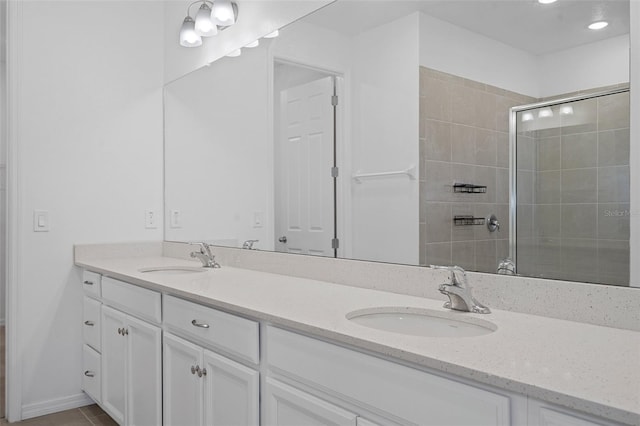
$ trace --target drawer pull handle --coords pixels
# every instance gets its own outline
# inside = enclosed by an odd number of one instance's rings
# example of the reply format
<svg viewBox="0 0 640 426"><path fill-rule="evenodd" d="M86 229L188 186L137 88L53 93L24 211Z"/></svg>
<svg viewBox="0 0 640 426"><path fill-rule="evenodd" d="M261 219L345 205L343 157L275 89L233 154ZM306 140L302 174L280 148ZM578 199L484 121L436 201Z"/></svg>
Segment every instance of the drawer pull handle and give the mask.
<svg viewBox="0 0 640 426"><path fill-rule="evenodd" d="M88 370L84 372L84 375L88 377L95 377L95 373L89 370Z"/></svg>
<svg viewBox="0 0 640 426"><path fill-rule="evenodd" d="M85 285L94 285L94 283L92 281L86 280L84 282Z"/></svg>
<svg viewBox="0 0 640 426"><path fill-rule="evenodd" d="M195 319L193 320L192 320L191 324L196 327L208 329L210 327L209 324L201 322L199 322Z"/></svg>
<svg viewBox="0 0 640 426"><path fill-rule="evenodd" d="M90 321L88 320L84 322L85 325L89 326L93 326L96 324L92 321Z"/></svg>

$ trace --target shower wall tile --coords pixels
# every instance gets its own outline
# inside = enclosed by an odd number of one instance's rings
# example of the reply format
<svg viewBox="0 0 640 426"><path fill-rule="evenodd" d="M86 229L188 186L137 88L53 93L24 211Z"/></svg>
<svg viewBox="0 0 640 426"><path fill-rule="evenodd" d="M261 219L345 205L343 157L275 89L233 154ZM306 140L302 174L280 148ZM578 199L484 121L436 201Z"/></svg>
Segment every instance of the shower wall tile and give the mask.
<svg viewBox="0 0 640 426"><path fill-rule="evenodd" d="M605 240L598 240L598 249L599 281L612 284L629 286L630 272L629 241Z"/></svg>
<svg viewBox="0 0 640 426"><path fill-rule="evenodd" d="M535 237L550 238L559 237L561 233L562 216L561 215L562 210L560 205L534 205L534 224L533 228Z"/></svg>
<svg viewBox="0 0 640 426"><path fill-rule="evenodd" d="M452 245L450 241L445 243L432 243L426 244L426 265L451 265L451 249Z"/></svg>
<svg viewBox="0 0 640 426"><path fill-rule="evenodd" d="M629 202L630 196L630 173L629 166L619 166L615 167L604 167L598 168L598 203L624 202Z"/></svg>
<svg viewBox="0 0 640 426"><path fill-rule="evenodd" d="M628 241L630 233L630 204L626 203L613 203L611 204L598 204L598 238L602 239L623 240Z"/></svg>
<svg viewBox="0 0 640 426"><path fill-rule="evenodd" d="M624 129L621 129L605 131L600 131L598 134L598 166L629 165L630 147L630 133L628 128Z"/></svg>
<svg viewBox="0 0 640 426"><path fill-rule="evenodd" d="M451 201L452 189L451 164L452 163L431 161L427 161L426 164L425 179L426 179L424 191L426 201Z"/></svg>
<svg viewBox="0 0 640 426"><path fill-rule="evenodd" d="M420 97L420 113L427 119L434 119L444 121L451 121L451 113L452 109L450 93L451 93L451 85L444 81L429 77L421 78L421 82L425 88L420 90L425 94Z"/></svg>
<svg viewBox="0 0 640 426"><path fill-rule="evenodd" d="M476 135L476 144L475 148L476 164L495 167L497 160L497 132L483 129L478 129Z"/></svg>
<svg viewBox="0 0 640 426"><path fill-rule="evenodd" d="M483 129L496 130L496 122L497 106L496 95L486 92L483 85L482 89L476 92L475 113L475 121L474 125Z"/></svg>
<svg viewBox="0 0 640 426"><path fill-rule="evenodd" d="M475 261L475 244L470 244L467 242L453 242L451 245L451 252L452 262L457 265L467 270L476 270Z"/></svg>
<svg viewBox="0 0 640 426"><path fill-rule="evenodd" d="M509 203L509 168L496 168L496 203L507 204Z"/></svg>
<svg viewBox="0 0 640 426"><path fill-rule="evenodd" d="M451 148L452 124L440 121L424 119L424 137L426 140L425 150L426 159L451 162Z"/></svg>
<svg viewBox="0 0 640 426"><path fill-rule="evenodd" d="M535 176L535 202L538 204L559 204L561 201L561 173L558 169L553 171L547 171L537 172Z"/></svg>
<svg viewBox="0 0 640 426"><path fill-rule="evenodd" d="M561 274L563 270L562 257L562 241L559 237L551 238L544 237L536 239L536 246L538 250L536 260L539 271L544 271L547 277L556 277Z"/></svg>
<svg viewBox="0 0 640 426"><path fill-rule="evenodd" d="M598 103L597 99L589 99L571 103L573 110L573 114L561 116L561 132L563 135L579 133L593 132L598 130Z"/></svg>
<svg viewBox="0 0 640 426"><path fill-rule="evenodd" d="M487 188L485 193L471 194L474 196L474 200L480 203L495 203L496 197L495 193L496 183L496 167L475 166L474 169L475 170L474 183L480 185L485 185Z"/></svg>
<svg viewBox="0 0 640 426"><path fill-rule="evenodd" d="M578 281L593 282L597 280L598 268L597 256L598 254L598 245L596 239L562 239L562 258L564 275L570 279Z"/></svg>
<svg viewBox="0 0 640 426"><path fill-rule="evenodd" d="M601 97L597 99L598 105L598 118L597 122L599 130L606 130L613 129L628 128L630 123L629 106L629 92L625 92L613 95Z"/></svg>
<svg viewBox="0 0 640 426"><path fill-rule="evenodd" d="M451 179L449 183L451 185L454 183L462 183L475 184L475 171L473 166L462 164L453 163L451 166ZM477 202L477 197L481 194L457 193L453 193L451 198L453 201L466 202Z"/></svg>
<svg viewBox="0 0 640 426"><path fill-rule="evenodd" d="M597 168L591 168L589 169L583 169L563 170L561 176L562 182L561 186L563 203L593 203L597 202Z"/></svg>
<svg viewBox="0 0 640 426"><path fill-rule="evenodd" d="M598 213L598 204L563 204L561 207L561 234L563 239L570 238L570 239L581 238L595 239L597 237Z"/></svg>
<svg viewBox="0 0 640 426"><path fill-rule="evenodd" d="M534 200L534 172L530 171L522 171L518 170L517 175L516 189L517 193L518 204L533 204Z"/></svg>
<svg viewBox="0 0 640 426"><path fill-rule="evenodd" d="M476 89L460 84L453 84L451 88L451 97L452 119L453 123L466 125L469 126L476 126L476 108L475 103L478 97Z"/></svg>
<svg viewBox="0 0 640 426"><path fill-rule="evenodd" d="M593 167L597 166L597 156L598 152L597 143L597 132L591 132L589 133L580 133L567 135L563 135L561 143L562 148L561 157L562 168L567 169Z"/></svg>
<svg viewBox="0 0 640 426"><path fill-rule="evenodd" d="M495 240L497 236L497 232L490 232L486 225L488 217L494 214L499 218L497 210L497 205L492 203L490 204L478 203L480 204L475 204L474 211L474 217L485 218L485 224L481 225L473 226L474 234L474 240Z"/></svg>
<svg viewBox="0 0 640 426"><path fill-rule="evenodd" d="M474 164L476 163L476 146L477 128L466 125L453 124L451 130L451 161L455 163Z"/></svg>
<svg viewBox="0 0 640 426"><path fill-rule="evenodd" d="M495 241L497 246L496 251L497 261L498 263L502 260L510 257L509 239L499 239Z"/></svg>
<svg viewBox="0 0 640 426"><path fill-rule="evenodd" d="M537 170L541 171L550 170L559 170L561 167L561 138L557 136L556 137L542 138L536 140L537 158Z"/></svg>
<svg viewBox="0 0 640 426"><path fill-rule="evenodd" d="M509 156L510 152L509 143L509 134L507 133L497 132L496 134L497 166L502 167L509 168Z"/></svg>
<svg viewBox="0 0 640 426"><path fill-rule="evenodd" d="M520 244L520 240L532 240L534 236L533 229L534 214L533 211L533 205L520 205L520 203L517 207L517 226L518 244Z"/></svg>
<svg viewBox="0 0 640 426"><path fill-rule="evenodd" d="M535 162L536 164L536 142L534 138L528 137L519 137L516 150L517 154L517 158L518 170L536 170Z"/></svg>
<svg viewBox="0 0 640 426"><path fill-rule="evenodd" d="M486 272L495 273L497 269L497 245L495 240L475 241L476 265L476 270L480 272Z"/></svg>
<svg viewBox="0 0 640 426"><path fill-rule="evenodd" d="M452 213L451 204L449 203L428 203L425 210L426 218L426 243L445 242L451 242Z"/></svg>
<svg viewBox="0 0 640 426"><path fill-rule="evenodd" d="M474 230L475 226L459 226L453 225L452 228L451 237L452 241L471 241L475 239ZM469 216L474 215L474 203L452 203L452 212L451 219L456 216Z"/></svg>

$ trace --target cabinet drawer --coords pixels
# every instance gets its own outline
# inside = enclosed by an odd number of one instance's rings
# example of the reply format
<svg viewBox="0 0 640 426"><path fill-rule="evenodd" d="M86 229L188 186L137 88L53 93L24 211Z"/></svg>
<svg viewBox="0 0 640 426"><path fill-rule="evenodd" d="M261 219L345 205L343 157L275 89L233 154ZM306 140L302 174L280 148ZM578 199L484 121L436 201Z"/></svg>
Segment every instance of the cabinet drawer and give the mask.
<svg viewBox="0 0 640 426"><path fill-rule="evenodd" d="M102 282L102 295L103 301L107 304L123 310L132 315L157 324L161 323L161 293L107 277L103 277Z"/></svg>
<svg viewBox="0 0 640 426"><path fill-rule="evenodd" d="M506 396L438 376L335 345L268 326L266 339L267 358L271 372L289 377L308 386L320 389L330 389L342 399L359 401L373 411L381 410L408 423L426 425L508 425L510 421L510 399Z"/></svg>
<svg viewBox="0 0 640 426"><path fill-rule="evenodd" d="M83 359L82 382L82 388L95 402L101 402L101 369L100 354L93 349L86 345L83 345Z"/></svg>
<svg viewBox="0 0 640 426"><path fill-rule="evenodd" d="M100 298L101 296L101 275L93 272L87 271L83 271L82 279L82 283L85 294L89 295L93 297Z"/></svg>
<svg viewBox="0 0 640 426"><path fill-rule="evenodd" d="M101 303L94 299L88 297L84 297L83 310L83 335L84 343L90 346L97 351L100 352L101 348L101 320L100 309Z"/></svg>
<svg viewBox="0 0 640 426"><path fill-rule="evenodd" d="M164 324L177 334L185 335L204 344L224 351L255 364L259 363L259 328L257 322L221 312L211 308L174 297L164 295Z"/></svg>

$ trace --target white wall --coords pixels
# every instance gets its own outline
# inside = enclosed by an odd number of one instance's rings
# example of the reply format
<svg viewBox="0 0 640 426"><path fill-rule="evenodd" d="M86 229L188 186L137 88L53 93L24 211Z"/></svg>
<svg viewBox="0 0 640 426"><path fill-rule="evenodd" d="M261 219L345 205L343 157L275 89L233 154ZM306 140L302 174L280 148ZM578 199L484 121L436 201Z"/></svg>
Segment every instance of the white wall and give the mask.
<svg viewBox="0 0 640 426"><path fill-rule="evenodd" d="M539 92L539 97L547 97L559 94L569 93L583 90L629 82L629 48L630 38L628 34L545 55L538 57L539 74L538 78Z"/></svg>
<svg viewBox="0 0 640 426"><path fill-rule="evenodd" d="M248 49L239 57L222 59L168 85L165 92L165 176L166 216L173 209L181 211L181 228L175 229L168 226L164 239L179 241L216 241L225 240L228 245L241 246L243 241L250 239L261 240L254 247L262 249L273 249L273 243L267 239L268 231L274 226L270 211L272 201L269 196L273 178L269 166L269 159L272 155L269 133L269 110L268 89L269 85L267 49L265 45L252 49ZM263 227L253 227L254 211L263 214Z"/></svg>
<svg viewBox="0 0 640 426"><path fill-rule="evenodd" d="M537 79L538 74L536 57L531 54L425 14L420 13L420 65L430 68L526 95L538 97L539 89Z"/></svg>
<svg viewBox="0 0 640 426"><path fill-rule="evenodd" d="M409 264L418 264L419 232L418 154L419 124L419 91L418 44L419 14L415 13L358 35L355 39L354 62L352 164L353 170L368 173L403 170L416 165L416 180L410 180L405 177L376 179L368 180L360 184L352 183L352 233L354 258Z"/></svg>
<svg viewBox="0 0 640 426"><path fill-rule="evenodd" d="M335 0L276 0L272 1L256 0L247 0L238 2L239 10L237 23L233 26L226 29L213 38L203 40L203 46L196 48L185 48L179 45L178 41L180 28L186 15L187 1L165 1L165 82L169 82L222 57L226 54L282 27ZM196 5L192 9L192 18L197 11Z"/></svg>
<svg viewBox="0 0 640 426"><path fill-rule="evenodd" d="M11 47L17 51L17 61L10 64L13 78L17 79L10 106L15 114L10 144L12 175L18 179L10 184L12 208L9 227L15 231L10 242L16 264L11 265L15 280L10 285L16 315L11 318L15 331L10 349L21 370L13 370L15 363L8 366L10 380L21 380L22 407L14 407L15 395L8 395L11 420L85 403L80 389L82 292L79 269L73 266L73 244L162 239L162 224L156 229L144 229L144 212L147 208L162 212L162 148L163 2L133 1L26 1L12 3L12 28L18 28L20 37L11 38ZM51 232L33 232L33 209L48 210Z"/></svg>
<svg viewBox="0 0 640 426"><path fill-rule="evenodd" d="M6 66L6 0L1 0L0 3L0 325L5 324L6 264L6 140L7 136L6 121L6 95L7 91Z"/></svg>

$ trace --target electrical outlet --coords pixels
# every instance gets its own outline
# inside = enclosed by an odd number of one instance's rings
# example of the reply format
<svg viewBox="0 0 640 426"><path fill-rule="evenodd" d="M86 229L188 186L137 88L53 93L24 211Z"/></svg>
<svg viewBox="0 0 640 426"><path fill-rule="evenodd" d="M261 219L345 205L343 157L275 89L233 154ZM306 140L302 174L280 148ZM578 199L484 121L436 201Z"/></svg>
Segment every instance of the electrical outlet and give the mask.
<svg viewBox="0 0 640 426"><path fill-rule="evenodd" d="M158 226L157 222L158 222L157 212L154 210L146 210L145 213L145 228L150 229L156 229Z"/></svg>

